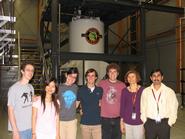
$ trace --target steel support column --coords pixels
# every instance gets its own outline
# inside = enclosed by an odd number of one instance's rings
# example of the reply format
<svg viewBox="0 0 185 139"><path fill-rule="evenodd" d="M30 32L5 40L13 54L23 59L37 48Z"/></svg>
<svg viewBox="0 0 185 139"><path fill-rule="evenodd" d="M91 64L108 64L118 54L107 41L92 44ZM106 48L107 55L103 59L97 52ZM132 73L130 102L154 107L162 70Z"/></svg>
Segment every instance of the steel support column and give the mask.
<svg viewBox="0 0 185 139"><path fill-rule="evenodd" d="M143 64L142 69L143 86L144 85L146 85L147 78L146 75L146 51L145 53L146 49L145 47L146 45L146 41L145 43L146 37L146 29L145 22L146 24L145 13L145 9L141 8L140 9L140 34L141 32L140 37L141 47L143 58L144 58L143 61L142 66Z"/></svg>
<svg viewBox="0 0 185 139"><path fill-rule="evenodd" d="M58 0L52 0L51 16L52 20L52 33L51 37L52 35L51 39L52 59L52 76L54 76L57 80L59 76L59 68L58 53L59 53L58 50L58 27L57 29L58 25L57 26L58 5L59 4Z"/></svg>
<svg viewBox="0 0 185 139"><path fill-rule="evenodd" d="M108 33L109 29L108 31L108 25L104 25L104 53L107 54L109 53L108 40Z"/></svg>

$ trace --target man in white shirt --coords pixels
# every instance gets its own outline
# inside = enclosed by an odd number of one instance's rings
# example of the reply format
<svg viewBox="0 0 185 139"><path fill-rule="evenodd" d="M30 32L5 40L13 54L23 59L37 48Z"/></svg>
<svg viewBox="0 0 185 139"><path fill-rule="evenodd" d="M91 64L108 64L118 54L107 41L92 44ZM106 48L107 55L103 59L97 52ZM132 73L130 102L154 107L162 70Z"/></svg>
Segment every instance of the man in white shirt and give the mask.
<svg viewBox="0 0 185 139"><path fill-rule="evenodd" d="M156 69L151 72L150 77L150 78L152 82L151 86L145 88L142 94L141 99L141 118L144 124L145 131L145 135L146 139L170 139L170 127L176 122L177 116L178 102L174 91L173 90L162 83L163 78L163 74L161 70L160 69Z"/></svg>

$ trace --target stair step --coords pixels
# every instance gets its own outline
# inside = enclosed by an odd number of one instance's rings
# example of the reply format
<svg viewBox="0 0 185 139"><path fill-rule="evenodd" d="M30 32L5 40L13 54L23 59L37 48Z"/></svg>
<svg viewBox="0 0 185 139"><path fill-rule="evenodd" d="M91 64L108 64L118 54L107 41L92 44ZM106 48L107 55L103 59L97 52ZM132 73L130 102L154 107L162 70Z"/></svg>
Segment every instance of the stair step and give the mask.
<svg viewBox="0 0 185 139"><path fill-rule="evenodd" d="M38 48L34 48L33 47L29 48L21 48L21 51L39 51Z"/></svg>
<svg viewBox="0 0 185 139"><path fill-rule="evenodd" d="M34 63L33 61L34 66L38 68L40 67L41 69L42 63Z"/></svg>
<svg viewBox="0 0 185 139"><path fill-rule="evenodd" d="M34 78L36 76L40 76L41 78L42 74L36 74L38 73L34 74Z"/></svg>
<svg viewBox="0 0 185 139"><path fill-rule="evenodd" d="M23 55L25 56L21 55L21 60L22 60L35 59L40 60L40 56L29 56L31 55L27 56L29 55Z"/></svg>
<svg viewBox="0 0 185 139"><path fill-rule="evenodd" d="M42 70L40 69L36 69L35 67L35 72L38 73L42 73Z"/></svg>
<svg viewBox="0 0 185 139"><path fill-rule="evenodd" d="M40 55L38 54L21 54L21 57L24 58L25 57L29 57L40 58Z"/></svg>
<svg viewBox="0 0 185 139"><path fill-rule="evenodd" d="M31 51L33 52L29 51L31 52L27 51L21 51L21 54L26 54L30 55L35 54L33 55L37 54L40 55L40 52L36 51Z"/></svg>
<svg viewBox="0 0 185 139"><path fill-rule="evenodd" d="M42 81L40 81L42 76L34 76L32 80L30 81L33 83L40 83Z"/></svg>
<svg viewBox="0 0 185 139"><path fill-rule="evenodd" d="M28 60L20 60L23 62L27 61L25 62L31 62L35 65L37 65L41 66L43 64L39 61L36 61L35 59L35 61L27 59Z"/></svg>
<svg viewBox="0 0 185 139"><path fill-rule="evenodd" d="M35 52L29 53L31 52L24 52L22 53L21 51L21 55L36 56L40 56L40 53Z"/></svg>
<svg viewBox="0 0 185 139"><path fill-rule="evenodd" d="M36 63L32 61L26 60L28 61L21 61L22 63L27 62L29 62L33 64L35 69L38 70L42 70L42 63Z"/></svg>
<svg viewBox="0 0 185 139"><path fill-rule="evenodd" d="M30 60L35 61L40 61L40 57L38 58L39 57L35 58L30 56L31 57L25 57L20 59L23 61L28 60L32 61Z"/></svg>
<svg viewBox="0 0 185 139"><path fill-rule="evenodd" d="M40 53L38 52L21 52L21 55L40 55Z"/></svg>
<svg viewBox="0 0 185 139"><path fill-rule="evenodd" d="M41 70L42 72L42 66L41 65L37 66L39 65L34 65L35 69L37 70Z"/></svg>
<svg viewBox="0 0 185 139"><path fill-rule="evenodd" d="M36 88L34 88L34 90L39 91L40 90L44 90L39 88L40 89Z"/></svg>
<svg viewBox="0 0 185 139"><path fill-rule="evenodd" d="M35 72L42 72L42 68L40 67L35 67Z"/></svg>
<svg viewBox="0 0 185 139"><path fill-rule="evenodd" d="M23 61L28 60L32 61L30 60L35 61L40 61L41 60L39 56L39 59L38 57L34 57L28 56L30 57L22 57L24 58L21 57L22 62Z"/></svg>
<svg viewBox="0 0 185 139"><path fill-rule="evenodd" d="M35 52L37 51L33 52L25 52L27 51L23 52L21 50L21 55L26 55L24 54L33 55L37 55L35 54L40 55L40 52Z"/></svg>
<svg viewBox="0 0 185 139"><path fill-rule="evenodd" d="M35 95L38 95L38 97L41 93L41 91L35 91Z"/></svg>
<svg viewBox="0 0 185 139"><path fill-rule="evenodd" d="M32 83L33 86L44 86L44 84L36 84Z"/></svg>

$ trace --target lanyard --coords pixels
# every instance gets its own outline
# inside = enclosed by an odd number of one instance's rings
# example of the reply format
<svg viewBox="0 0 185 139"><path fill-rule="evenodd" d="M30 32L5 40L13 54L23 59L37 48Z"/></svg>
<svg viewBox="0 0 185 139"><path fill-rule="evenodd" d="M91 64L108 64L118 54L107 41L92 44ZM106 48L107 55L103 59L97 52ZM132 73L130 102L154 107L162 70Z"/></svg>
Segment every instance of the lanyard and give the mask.
<svg viewBox="0 0 185 139"><path fill-rule="evenodd" d="M136 93L135 92L133 96L132 94L132 100L133 108L133 112L135 112L135 106L136 102L137 92Z"/></svg>
<svg viewBox="0 0 185 139"><path fill-rule="evenodd" d="M153 96L156 102L157 106L157 111L159 115L159 102L161 95L161 91L158 97L158 99L156 99L153 89L152 90Z"/></svg>

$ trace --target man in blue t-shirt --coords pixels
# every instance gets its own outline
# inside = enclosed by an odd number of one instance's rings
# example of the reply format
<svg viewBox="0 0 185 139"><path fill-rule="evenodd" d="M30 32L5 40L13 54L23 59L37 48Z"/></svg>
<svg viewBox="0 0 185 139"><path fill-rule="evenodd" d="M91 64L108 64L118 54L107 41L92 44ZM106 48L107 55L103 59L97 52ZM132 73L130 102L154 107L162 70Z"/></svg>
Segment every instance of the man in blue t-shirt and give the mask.
<svg viewBox="0 0 185 139"><path fill-rule="evenodd" d="M81 101L80 102L82 109L81 122L81 126L82 138L85 139L91 139L91 135L93 138L94 139L101 139L102 137L101 130L101 126L100 107L100 101L102 97L103 91L101 87L97 87L95 84L96 81L98 77L96 70L91 68L92 69L88 69L85 75L85 76L87 83L87 84L81 87L78 92L77 97L77 101Z"/></svg>
<svg viewBox="0 0 185 139"><path fill-rule="evenodd" d="M78 85L77 87L76 83L78 76L78 70L76 67L72 67L66 72L65 77L66 77L65 82L60 85L59 88L59 92L60 110L60 138L63 139L76 139L77 127L76 110L76 106L78 105L76 101L77 95Z"/></svg>

